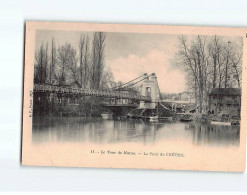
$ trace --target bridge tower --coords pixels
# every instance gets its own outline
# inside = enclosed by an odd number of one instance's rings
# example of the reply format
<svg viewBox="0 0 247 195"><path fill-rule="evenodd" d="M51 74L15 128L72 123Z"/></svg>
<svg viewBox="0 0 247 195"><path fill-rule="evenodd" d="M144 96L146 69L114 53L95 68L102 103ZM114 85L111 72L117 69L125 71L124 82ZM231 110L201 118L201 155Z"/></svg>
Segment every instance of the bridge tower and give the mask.
<svg viewBox="0 0 247 195"><path fill-rule="evenodd" d="M146 73L144 76L145 78L142 85L142 92L141 92L143 96L147 96L151 97L151 102L147 102L141 101L140 104L140 108L147 108L154 109L159 101L160 101L160 90L157 82L157 78L155 73L152 73L149 77Z"/></svg>

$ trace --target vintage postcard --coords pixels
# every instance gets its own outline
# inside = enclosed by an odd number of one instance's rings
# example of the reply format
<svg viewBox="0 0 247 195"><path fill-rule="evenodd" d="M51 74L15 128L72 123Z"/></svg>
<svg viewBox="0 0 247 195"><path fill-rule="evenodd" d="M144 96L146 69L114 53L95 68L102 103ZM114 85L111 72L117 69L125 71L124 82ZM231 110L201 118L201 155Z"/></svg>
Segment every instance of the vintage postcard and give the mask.
<svg viewBox="0 0 247 195"><path fill-rule="evenodd" d="M146 25L109 24L46 22L26 22L25 37L25 52L23 114L22 159L22 165L117 168L152 169L191 170L241 172L245 171L246 129L246 91L247 29L241 28Z"/></svg>

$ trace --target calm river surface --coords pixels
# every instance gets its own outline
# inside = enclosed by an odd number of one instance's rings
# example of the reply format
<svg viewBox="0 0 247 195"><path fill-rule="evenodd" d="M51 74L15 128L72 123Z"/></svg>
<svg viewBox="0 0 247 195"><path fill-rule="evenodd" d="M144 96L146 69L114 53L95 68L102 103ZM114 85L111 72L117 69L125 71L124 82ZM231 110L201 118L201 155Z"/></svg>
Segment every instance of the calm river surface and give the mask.
<svg viewBox="0 0 247 195"><path fill-rule="evenodd" d="M96 144L110 144L131 142L147 144L154 144L159 142L183 140L188 141L193 145L230 146L239 146L240 137L239 136L239 126L218 126L205 123L193 122L188 123L176 121L177 122L157 122L153 123L148 121L127 119L121 120L104 120L100 118L67 117L33 117L33 132L32 139L34 144L50 142L90 142Z"/></svg>

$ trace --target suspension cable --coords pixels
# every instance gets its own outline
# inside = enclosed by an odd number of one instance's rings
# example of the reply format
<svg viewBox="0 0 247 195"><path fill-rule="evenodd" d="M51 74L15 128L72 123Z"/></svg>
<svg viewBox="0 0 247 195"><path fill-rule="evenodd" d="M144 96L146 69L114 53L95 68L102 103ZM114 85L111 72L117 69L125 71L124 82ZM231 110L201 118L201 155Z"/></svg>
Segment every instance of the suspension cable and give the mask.
<svg viewBox="0 0 247 195"><path fill-rule="evenodd" d="M148 76L142 79L141 80L131 84L124 87L122 88L126 88L134 85L142 81L151 76L151 75Z"/></svg>
<svg viewBox="0 0 247 195"><path fill-rule="evenodd" d="M110 90L115 90L122 87L123 86L132 82L140 78L145 75L145 73L140 76L136 78L121 85L111 88Z"/></svg>

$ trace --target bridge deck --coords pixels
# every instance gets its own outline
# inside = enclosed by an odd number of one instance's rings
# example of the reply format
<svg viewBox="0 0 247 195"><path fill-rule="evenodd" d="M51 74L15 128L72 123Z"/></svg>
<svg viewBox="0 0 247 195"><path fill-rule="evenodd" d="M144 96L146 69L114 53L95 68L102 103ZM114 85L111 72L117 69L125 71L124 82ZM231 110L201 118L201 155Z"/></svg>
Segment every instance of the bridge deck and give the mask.
<svg viewBox="0 0 247 195"><path fill-rule="evenodd" d="M84 96L94 96L101 97L114 98L129 99L142 101L146 101L150 102L151 100L151 98L146 96L138 95L135 94L122 91L103 91L91 89L78 88L64 87L48 85L38 84L34 84L34 92L44 92L57 93L72 94L76 94Z"/></svg>

